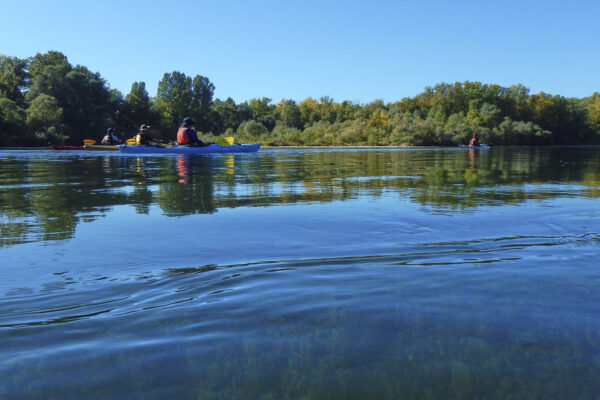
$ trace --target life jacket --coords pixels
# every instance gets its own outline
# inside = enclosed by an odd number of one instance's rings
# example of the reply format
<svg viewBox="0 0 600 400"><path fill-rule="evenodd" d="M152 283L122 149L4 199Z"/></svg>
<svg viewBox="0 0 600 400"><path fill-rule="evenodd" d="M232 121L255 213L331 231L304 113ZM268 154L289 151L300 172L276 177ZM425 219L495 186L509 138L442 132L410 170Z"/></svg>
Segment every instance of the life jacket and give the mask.
<svg viewBox="0 0 600 400"><path fill-rule="evenodd" d="M136 144L141 145L149 145L150 143L150 138L147 133L143 132L140 132L135 136Z"/></svg>
<svg viewBox="0 0 600 400"><path fill-rule="evenodd" d="M110 135L106 135L102 140L102 144L105 145L112 145L116 143L115 137L111 134Z"/></svg>
<svg viewBox="0 0 600 400"><path fill-rule="evenodd" d="M196 142L190 136L194 134L194 130L192 128L184 127L180 127L177 133L177 143L181 145L188 145Z"/></svg>

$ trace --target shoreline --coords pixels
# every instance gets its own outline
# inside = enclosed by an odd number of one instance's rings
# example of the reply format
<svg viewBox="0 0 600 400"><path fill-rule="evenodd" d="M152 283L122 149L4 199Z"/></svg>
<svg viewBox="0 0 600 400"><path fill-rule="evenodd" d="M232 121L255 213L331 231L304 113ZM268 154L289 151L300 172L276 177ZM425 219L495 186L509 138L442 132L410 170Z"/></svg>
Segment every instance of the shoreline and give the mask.
<svg viewBox="0 0 600 400"><path fill-rule="evenodd" d="M446 149L461 148L465 149L470 147L465 145L449 146L419 146L397 145L330 145L326 146L320 145L291 145L287 146L267 145L262 145L260 149L383 149L418 149L437 148ZM600 144L581 144L579 145L525 145L521 146L513 145L490 145L490 147L571 147L598 147ZM0 151L3 150L52 150L51 146L34 146L30 147L0 147Z"/></svg>

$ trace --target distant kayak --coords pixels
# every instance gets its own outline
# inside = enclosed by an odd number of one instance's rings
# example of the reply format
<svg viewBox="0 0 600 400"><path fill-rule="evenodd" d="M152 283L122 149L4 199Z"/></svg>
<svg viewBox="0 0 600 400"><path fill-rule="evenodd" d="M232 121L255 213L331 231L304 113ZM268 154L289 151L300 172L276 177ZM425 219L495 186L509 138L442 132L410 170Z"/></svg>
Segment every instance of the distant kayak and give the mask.
<svg viewBox="0 0 600 400"><path fill-rule="evenodd" d="M478 146L460 145L459 144L459 148L472 149L487 149L491 148L491 146L483 144L482 144Z"/></svg>
<svg viewBox="0 0 600 400"><path fill-rule="evenodd" d="M118 146L121 153L130 154L202 154L225 153L257 152L262 144L260 143L254 143L250 144L235 144L227 146L223 146L216 144L201 147L179 146L160 147L154 146L121 145Z"/></svg>
<svg viewBox="0 0 600 400"><path fill-rule="evenodd" d="M51 145L51 147L55 150L84 150L84 146L76 146L58 145Z"/></svg>
<svg viewBox="0 0 600 400"><path fill-rule="evenodd" d="M116 145L97 145L87 144L84 146L86 151L87 150L91 150L96 151L96 150L107 151L118 151L120 146Z"/></svg>

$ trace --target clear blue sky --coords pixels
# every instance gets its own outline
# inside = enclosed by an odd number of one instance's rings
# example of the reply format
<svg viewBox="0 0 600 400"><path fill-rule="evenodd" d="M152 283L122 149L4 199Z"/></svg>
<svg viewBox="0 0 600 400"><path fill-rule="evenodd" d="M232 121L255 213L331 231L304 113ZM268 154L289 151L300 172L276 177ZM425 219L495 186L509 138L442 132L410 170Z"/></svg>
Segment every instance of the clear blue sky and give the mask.
<svg viewBox="0 0 600 400"><path fill-rule="evenodd" d="M63 52L72 64L81 64L102 75L112 87L127 95L133 82L144 81L151 96L155 96L157 84L165 72L180 71L190 76L199 75L207 76L216 87L215 96L224 99L231 96L236 102L266 96L277 102L283 98L300 100L328 95L337 101L348 100L364 103L379 99L389 102L412 96L437 83L471 80L508 86L522 82L533 94L540 91L571 97L584 97L600 91L600 0L594 0L478 0L344 1L340 0L214 1L87 1L33 0L19 1L0 1L0 54L23 58L53 50Z"/></svg>

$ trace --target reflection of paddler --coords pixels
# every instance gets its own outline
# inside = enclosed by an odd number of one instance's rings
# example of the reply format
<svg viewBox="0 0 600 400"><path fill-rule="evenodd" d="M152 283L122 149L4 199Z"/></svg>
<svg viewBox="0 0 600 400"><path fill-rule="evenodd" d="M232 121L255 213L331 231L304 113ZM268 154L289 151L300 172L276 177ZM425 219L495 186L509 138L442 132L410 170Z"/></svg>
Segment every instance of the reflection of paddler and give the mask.
<svg viewBox="0 0 600 400"><path fill-rule="evenodd" d="M145 165L143 159L138 157L135 161L135 172L144 177L147 177L147 174L145 169ZM143 182L138 182L138 184L141 184Z"/></svg>
<svg viewBox="0 0 600 400"><path fill-rule="evenodd" d="M194 181L204 180L205 182L212 181L212 179L204 179L212 176L211 166L209 161L210 160L204 157L196 157L193 155L178 154L176 160L176 164L175 166L177 175L181 178L178 182L183 183L190 183Z"/></svg>
<svg viewBox="0 0 600 400"><path fill-rule="evenodd" d="M308 194L313 194L317 193L317 186L316 188L315 182L309 181L304 181L303 184L305 187L305 192Z"/></svg>
<svg viewBox="0 0 600 400"><path fill-rule="evenodd" d="M184 155L179 154L178 156L177 154L177 162L176 166L178 177L179 175L182 179L177 180L180 183L184 183L188 181L189 172L189 168L188 166Z"/></svg>
<svg viewBox="0 0 600 400"><path fill-rule="evenodd" d="M469 154L470 160L471 161L470 168L475 169L476 169L475 160L476 156L476 152L474 148L470 148L469 150Z"/></svg>
<svg viewBox="0 0 600 400"><path fill-rule="evenodd" d="M226 166L225 173L231 175L235 174L234 173L234 166L235 168L234 161L234 157L231 153L229 156L227 156L224 162L225 166Z"/></svg>

